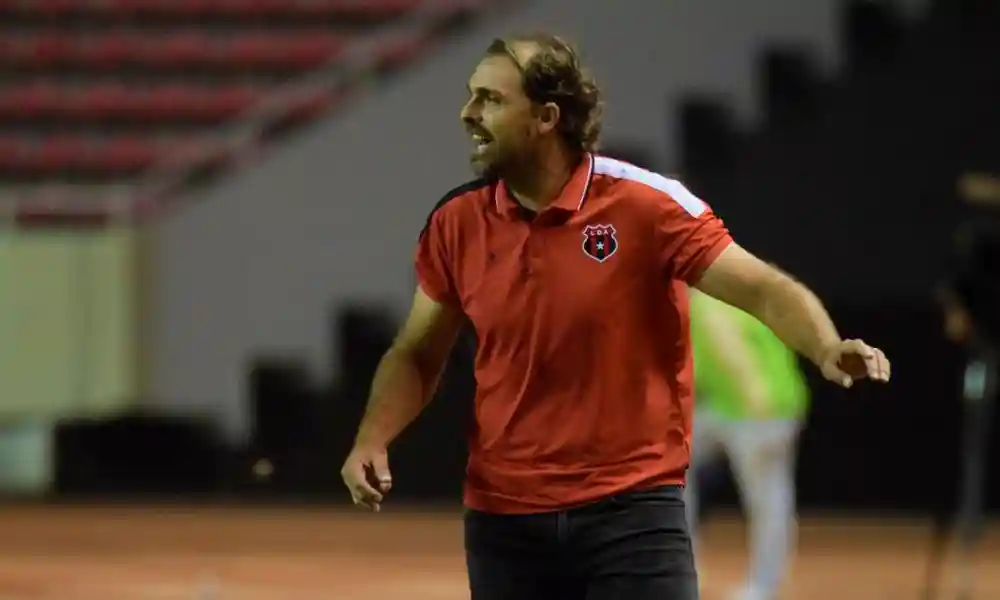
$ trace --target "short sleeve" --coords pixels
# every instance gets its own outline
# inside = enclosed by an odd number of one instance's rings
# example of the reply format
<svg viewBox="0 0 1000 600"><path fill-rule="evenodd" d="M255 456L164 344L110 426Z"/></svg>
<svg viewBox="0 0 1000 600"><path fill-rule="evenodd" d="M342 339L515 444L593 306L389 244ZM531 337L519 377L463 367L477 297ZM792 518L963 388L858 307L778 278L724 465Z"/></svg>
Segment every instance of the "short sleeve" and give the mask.
<svg viewBox="0 0 1000 600"><path fill-rule="evenodd" d="M428 219L425 226L419 235L415 259L415 266L417 282L422 291L437 302L454 306L460 305L452 271L452 265L446 242L447 238L442 211L436 210Z"/></svg>
<svg viewBox="0 0 1000 600"><path fill-rule="evenodd" d="M679 182L671 181L659 207L655 228L661 263L670 277L691 284L695 283L712 263L733 241L728 230L722 221L705 202L698 198Z"/></svg>

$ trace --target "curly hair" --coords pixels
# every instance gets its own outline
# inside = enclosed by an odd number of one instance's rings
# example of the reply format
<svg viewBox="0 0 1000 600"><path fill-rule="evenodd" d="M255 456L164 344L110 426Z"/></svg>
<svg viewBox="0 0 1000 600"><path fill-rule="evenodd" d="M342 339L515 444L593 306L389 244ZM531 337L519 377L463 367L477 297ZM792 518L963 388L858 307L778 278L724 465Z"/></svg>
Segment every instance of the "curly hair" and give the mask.
<svg viewBox="0 0 1000 600"><path fill-rule="evenodd" d="M555 35L536 33L518 35L503 39L495 39L487 50L487 55L506 55L511 57L522 73L523 89L528 99L538 105L553 103L560 108L560 118L557 129L559 135L571 150L583 152L597 151L602 125L601 119L603 108L601 90L586 70L582 67L578 52L570 43ZM520 43L533 45L537 50L523 63L515 52L513 47Z"/></svg>

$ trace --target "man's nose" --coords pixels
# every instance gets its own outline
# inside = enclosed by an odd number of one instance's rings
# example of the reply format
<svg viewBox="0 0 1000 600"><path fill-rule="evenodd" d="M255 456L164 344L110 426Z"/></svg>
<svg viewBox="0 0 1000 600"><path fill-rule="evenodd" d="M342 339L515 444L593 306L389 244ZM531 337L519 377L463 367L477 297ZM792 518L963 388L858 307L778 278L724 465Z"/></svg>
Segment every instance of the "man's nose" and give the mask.
<svg viewBox="0 0 1000 600"><path fill-rule="evenodd" d="M470 126L478 124L479 120L479 116L471 104L465 104L460 113L461 119L465 125Z"/></svg>

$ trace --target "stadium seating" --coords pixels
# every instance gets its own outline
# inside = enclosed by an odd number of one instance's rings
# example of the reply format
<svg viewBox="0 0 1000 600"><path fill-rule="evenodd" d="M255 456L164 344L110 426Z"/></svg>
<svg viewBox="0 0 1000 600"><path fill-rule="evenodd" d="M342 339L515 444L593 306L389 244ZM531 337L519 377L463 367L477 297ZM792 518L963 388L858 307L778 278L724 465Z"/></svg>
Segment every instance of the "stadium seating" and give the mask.
<svg viewBox="0 0 1000 600"><path fill-rule="evenodd" d="M255 124L257 147L271 134L322 114L350 89L359 69L382 73L417 57L438 34L475 13L485 3L472 0L14 0L0 3L0 186L0 198L26 201L38 197L50 208L61 204L53 189L77 196L83 184L93 200L104 190L121 190L153 173L176 172L178 182L209 155L218 163L219 151L232 146L233 129L266 113L266 124Z"/></svg>

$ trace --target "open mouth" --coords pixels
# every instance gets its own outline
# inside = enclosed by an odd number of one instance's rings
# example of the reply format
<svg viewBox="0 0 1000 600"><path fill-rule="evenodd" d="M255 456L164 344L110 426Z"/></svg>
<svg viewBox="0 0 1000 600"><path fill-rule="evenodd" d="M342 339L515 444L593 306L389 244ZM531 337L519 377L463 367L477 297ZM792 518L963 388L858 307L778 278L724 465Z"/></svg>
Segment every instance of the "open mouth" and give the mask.
<svg viewBox="0 0 1000 600"><path fill-rule="evenodd" d="M472 134L473 141L476 146L476 150L480 152L484 151L489 145L493 141L491 137L483 133L476 133Z"/></svg>

